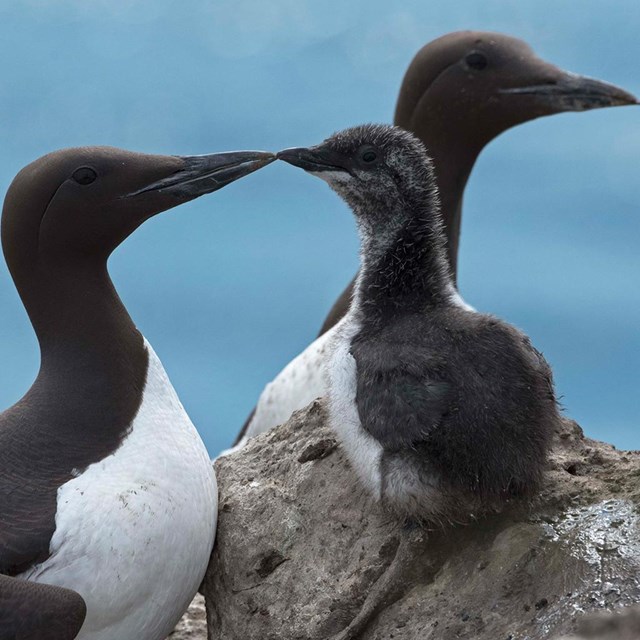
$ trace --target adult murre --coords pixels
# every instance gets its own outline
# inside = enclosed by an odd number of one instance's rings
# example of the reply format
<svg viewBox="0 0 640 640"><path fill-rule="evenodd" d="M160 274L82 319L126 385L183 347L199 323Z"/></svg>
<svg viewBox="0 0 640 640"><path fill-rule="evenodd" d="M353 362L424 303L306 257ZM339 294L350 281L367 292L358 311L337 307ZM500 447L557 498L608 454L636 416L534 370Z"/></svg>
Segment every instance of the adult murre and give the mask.
<svg viewBox="0 0 640 640"><path fill-rule="evenodd" d="M41 366L35 382L23 398L0 415L0 587L0 637L45 638L64 640L76 637L94 640L118 639L163 640L172 629L197 590L206 569L215 534L218 490L206 448L183 408L155 353L134 325L107 275L107 259L114 249L148 218L206 193L213 192L274 160L273 153L235 152L190 157L145 155L106 147L91 147L56 151L28 165L14 179L5 198L2 219L2 243L9 269L36 333L41 351ZM57 609L62 619L52 625Z"/></svg>
<svg viewBox="0 0 640 640"><path fill-rule="evenodd" d="M353 210L361 239L360 269L350 309L337 326L328 348L327 378L328 419L362 484L374 497L400 516L423 522L465 522L486 511L497 510L511 497L532 495L540 482L551 437L560 422L549 366L521 332L495 318L469 309L459 300L447 262L433 170L422 143L410 133L394 127L366 125L340 132L314 148L284 150L278 157L325 180ZM403 535L391 565L372 586L359 613L334 640L347 640L357 637L386 600L406 581L415 543L421 543L421 529Z"/></svg>
<svg viewBox="0 0 640 640"><path fill-rule="evenodd" d="M543 116L573 111L637 104L636 97L622 89L608 83L567 72L539 58L524 41L503 34L474 31L462 31L445 35L427 44L416 54L404 77L396 106L394 123L417 135L426 145L433 159L442 206L442 214L447 242L447 253L455 281L464 190L476 160L484 147L501 133L512 127ZM286 421L294 410L300 409L325 393L323 372L328 337L324 336L348 310L355 278L339 297L325 320L318 338L286 365L261 393L254 411L249 415L234 443L239 448L250 438Z"/></svg>

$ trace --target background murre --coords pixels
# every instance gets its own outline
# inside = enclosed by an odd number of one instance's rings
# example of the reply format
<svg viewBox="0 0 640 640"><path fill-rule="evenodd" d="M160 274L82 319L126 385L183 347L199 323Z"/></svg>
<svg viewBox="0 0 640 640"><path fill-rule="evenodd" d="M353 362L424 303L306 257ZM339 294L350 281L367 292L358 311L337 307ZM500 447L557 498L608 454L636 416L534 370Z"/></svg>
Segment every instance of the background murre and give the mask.
<svg viewBox="0 0 640 640"><path fill-rule="evenodd" d="M426 145L433 158L441 198L447 256L455 281L464 190L476 160L485 146L501 133L516 125L547 115L638 103L633 95L611 84L567 72L539 58L525 42L507 35L480 31L462 31L445 35L425 45L415 56L404 77L397 101L394 122L417 135ZM238 434L234 446L242 446L247 439L286 421L293 411L302 408L325 393L323 372L328 338L323 337L346 312L353 292L354 279L340 295L323 324L319 337L287 365L263 390L254 409Z"/></svg>
<svg viewBox="0 0 640 640"><path fill-rule="evenodd" d="M113 286L107 270L107 259L114 249L146 220L161 212L218 189L274 160L273 153L236 152L190 157L144 155L107 147L87 147L54 152L28 165L15 177L5 199L2 217L2 243L8 266L37 336L42 356L38 377L23 398L0 415L0 570L0 637L51 638L62 640L78 637L86 640L117 639L164 640L198 589L208 562L216 530L217 494L215 475L203 443L181 404L157 356L132 321ZM60 620L50 623L57 610Z"/></svg>

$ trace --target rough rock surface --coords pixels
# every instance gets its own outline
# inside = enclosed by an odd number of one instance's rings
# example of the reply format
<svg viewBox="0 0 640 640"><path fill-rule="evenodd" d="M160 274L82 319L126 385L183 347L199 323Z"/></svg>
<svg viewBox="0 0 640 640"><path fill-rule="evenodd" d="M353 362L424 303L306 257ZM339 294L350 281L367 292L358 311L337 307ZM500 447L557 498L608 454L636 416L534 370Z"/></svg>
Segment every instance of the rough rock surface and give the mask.
<svg viewBox="0 0 640 640"><path fill-rule="evenodd" d="M567 420L556 436L544 487L533 504L512 503L499 515L484 516L468 526L425 532L402 591L388 601L361 636L365 640L453 640L534 640L576 633L582 613L640 603L640 452L619 452L612 446L585 438L577 424ZM358 612L368 592L392 562L401 536L407 533L361 489L331 431L326 426L322 403L315 402L282 426L251 441L242 451L215 462L221 496L217 540L205 584L210 640L324 640L341 631Z"/></svg>

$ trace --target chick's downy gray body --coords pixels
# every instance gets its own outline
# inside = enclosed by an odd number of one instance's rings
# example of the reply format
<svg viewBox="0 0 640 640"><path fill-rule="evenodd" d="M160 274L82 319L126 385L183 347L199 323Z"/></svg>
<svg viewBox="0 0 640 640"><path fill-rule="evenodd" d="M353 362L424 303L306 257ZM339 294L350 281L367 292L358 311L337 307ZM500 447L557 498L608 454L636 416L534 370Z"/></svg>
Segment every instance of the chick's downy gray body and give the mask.
<svg viewBox="0 0 640 640"><path fill-rule="evenodd" d="M494 506L504 497L531 492L539 483L549 439L557 419L549 369L544 359L531 348L525 336L495 319L455 308L433 310L427 319L418 314L401 317L383 329L363 323L351 342L350 351L356 366L356 403L361 425L381 446L379 498L399 513L430 520L464 520L487 504ZM340 434L340 414L332 411L332 423ZM332 410L342 390L330 395ZM343 366L337 358L330 367Z"/></svg>
<svg viewBox="0 0 640 640"><path fill-rule="evenodd" d="M378 498L399 514L427 521L464 521L486 508L494 508L510 496L530 494L539 484L552 434L560 419L549 366L523 333L493 316L478 313L462 301L455 289L445 254L445 243L432 167L422 143L407 131L384 125L368 125L339 132L317 147L282 151L279 157L326 180L354 211L361 238L361 266L350 311L341 322L332 343L327 372L330 420L363 484Z"/></svg>

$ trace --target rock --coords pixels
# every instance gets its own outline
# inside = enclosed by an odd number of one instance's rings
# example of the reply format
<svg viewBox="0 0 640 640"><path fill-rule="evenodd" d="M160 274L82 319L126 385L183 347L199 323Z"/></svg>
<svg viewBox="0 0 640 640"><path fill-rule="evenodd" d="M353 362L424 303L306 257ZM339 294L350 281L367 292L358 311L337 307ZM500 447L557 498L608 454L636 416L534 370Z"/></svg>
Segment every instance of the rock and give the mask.
<svg viewBox="0 0 640 640"><path fill-rule="evenodd" d="M453 638L473 640L542 639L576 632L576 617L583 612L611 609L640 602L640 517L636 509L640 501L640 452L619 452L612 446L585 438L577 423L567 420L556 437L544 486L533 504L512 503L500 514L482 517L470 525L425 532L401 590L388 600L361 635L364 640L449 640ZM324 407L318 401L296 414L284 425L251 441L243 450L215 462L221 495L217 540L204 585L210 640L324 640L341 631L357 614L371 588L390 566L404 532L398 523L362 490L332 432L326 427Z"/></svg>
<svg viewBox="0 0 640 640"><path fill-rule="evenodd" d="M204 597L198 593L194 599L173 632L169 635L167 640L207 640L207 629Z"/></svg>

